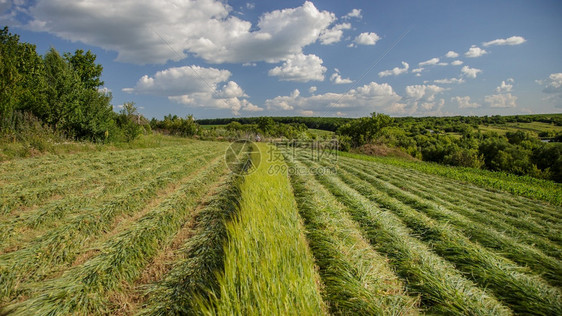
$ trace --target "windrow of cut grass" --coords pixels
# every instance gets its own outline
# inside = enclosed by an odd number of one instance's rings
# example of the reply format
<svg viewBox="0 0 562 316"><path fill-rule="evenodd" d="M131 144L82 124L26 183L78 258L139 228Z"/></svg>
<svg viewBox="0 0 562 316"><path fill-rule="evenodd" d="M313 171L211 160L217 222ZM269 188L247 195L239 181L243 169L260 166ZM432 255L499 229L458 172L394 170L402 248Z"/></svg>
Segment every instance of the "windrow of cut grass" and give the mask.
<svg viewBox="0 0 562 316"><path fill-rule="evenodd" d="M511 194L476 186L476 185L459 181L449 180L439 175L427 174L419 171L372 161L364 161L355 159L350 159L359 165L363 165L371 170L376 171L377 175L385 175L391 177L400 177L403 179L408 179L408 183L417 183L440 190L435 193L445 193L448 195L458 196L462 197L462 202L475 206L481 206L487 208L495 213L500 213L505 214L514 218L521 218L527 220L535 221L541 225L562 224L562 220L559 215L561 210L559 206L551 205L545 202L540 201L536 201ZM348 158L342 157L342 161L351 160ZM465 194L468 190L472 193L469 195Z"/></svg>
<svg viewBox="0 0 562 316"><path fill-rule="evenodd" d="M389 165L399 166L420 171L429 174L433 174L443 176L447 178L464 181L485 187L511 193L517 195L548 202L560 206L562 205L562 185L550 181L538 179L526 176L524 177L507 173L468 168L453 167L441 165L434 163L408 161L403 159L384 157L376 157L350 153L340 152L341 156L364 160L377 161Z"/></svg>
<svg viewBox="0 0 562 316"><path fill-rule="evenodd" d="M161 152L151 151L140 151L139 153L129 152L130 156L123 156L117 159L107 161L101 160L95 163L78 168L73 169L76 174L71 177L60 177L55 180L36 185L32 183L22 183L18 185L11 185L7 184L3 190L0 208L4 214L8 214L12 217L19 214L22 210L22 207L35 206L39 206L53 196L58 195L74 196L82 190L91 189L92 187L101 188L107 183L115 180L115 177L143 167L157 165L169 159L173 156L181 155L182 151L167 149ZM193 152L201 152L204 148L195 148ZM29 212L25 208L24 213ZM66 168L73 168L71 165Z"/></svg>
<svg viewBox="0 0 562 316"><path fill-rule="evenodd" d="M527 274L528 270L514 264L510 261L474 243L446 223L440 223L430 218L426 215L406 205L380 188L375 188L369 183L350 173L340 170L338 174L342 180L375 203L391 211L414 232L423 241L430 244L432 249L441 256L454 263L456 268L465 273L481 286L494 292L498 298L508 304L514 312L547 315L562 314L562 299L557 288L550 286L540 277Z"/></svg>
<svg viewBox="0 0 562 316"><path fill-rule="evenodd" d="M243 180L243 166L248 166L247 160L251 158L247 157L241 158L236 172L232 173L222 186L218 188L217 192L195 218L194 232L181 249L181 259L174 263L173 267L162 280L148 286L144 294L146 300L143 307L138 314L143 315L194 315L200 313L200 301L209 302L209 293L216 293L220 289L217 278L217 274L224 270L224 246L228 240L226 224L232 220L238 212L241 193L240 186Z"/></svg>
<svg viewBox="0 0 562 316"><path fill-rule="evenodd" d="M417 298L406 296L404 284L396 276L388 265L386 258L377 253L362 236L358 227L349 217L347 208L340 203L306 172L307 168L297 161L291 161L290 157L284 156L290 170L294 170L290 176L300 214L304 221L307 236L311 250L319 267L319 272L325 286L322 292L324 298L333 314L382 315L404 315L417 314Z"/></svg>
<svg viewBox="0 0 562 316"><path fill-rule="evenodd" d="M51 229L61 223L69 216L75 216L91 208L110 200L117 194L123 193L153 176L169 170L179 160L185 157L185 153L176 152L167 154L165 159L146 164L139 164L131 167L128 171L104 176L101 180L91 181L91 189L84 191L70 191L62 198L32 210L24 212L18 216L5 216L13 219L0 222L0 247L14 249L13 242L22 244L18 241L30 239L26 236L36 236L47 229ZM208 158L215 154L202 155Z"/></svg>
<svg viewBox="0 0 562 316"><path fill-rule="evenodd" d="M100 205L80 213L73 217L69 218L62 224L35 239L22 249L1 255L0 260L0 300L20 295L21 285L33 280L39 280L59 268L60 265L68 265L74 260L77 254L77 250L82 248L84 244L98 237L100 233L111 229L113 221L118 216L124 214L133 214L143 208L145 204L157 195L158 191L170 183L178 180L202 166L207 164L208 160L202 156L195 159L181 160L165 171L147 180L142 184L115 196L114 198ZM215 157L219 155L223 146L209 150Z"/></svg>
<svg viewBox="0 0 562 316"><path fill-rule="evenodd" d="M157 153L158 149L152 148L150 149L107 152L99 152L57 156L46 156L12 161L0 163L0 180L11 186L18 188L22 188L22 186L35 186L52 183L60 180L64 180L79 176L82 171L88 170L93 166L104 168L108 166L119 166L121 159L130 158L136 154L141 156L145 154L153 153Z"/></svg>
<svg viewBox="0 0 562 316"><path fill-rule="evenodd" d="M536 224L529 216L513 217L504 214L501 209L488 207L474 203L466 203L471 197L467 196L465 189L464 194L447 192L442 186L439 181L429 181L425 178L425 183L422 184L421 179L416 179L415 175L400 173L395 173L391 175L384 175L377 169L355 162L353 166L395 186L412 193L424 199L445 207L472 220L509 237L530 247L535 247L546 254L558 260L562 259L562 248L555 242L547 238L548 235L554 236L559 235L560 230L552 229L547 229L543 226Z"/></svg>
<svg viewBox="0 0 562 316"><path fill-rule="evenodd" d="M455 229L466 236L470 236L471 241L474 241L500 255L524 266L528 266L533 273L543 277L553 285L560 287L562 284L562 263L554 258L548 256L536 249L527 245L522 244L507 236L503 235L483 224L469 220L463 216L433 202L421 198L409 192L403 190L388 182L379 179L355 167L340 162L340 166L347 171L370 183L375 188L399 200L417 211L422 212L429 217L434 219L441 223L451 224ZM409 184L402 184L407 187Z"/></svg>
<svg viewBox="0 0 562 316"><path fill-rule="evenodd" d="M265 157L269 148L264 144L258 144L263 156L258 168L247 175L240 186L241 194L239 215L227 225L229 240L225 247L224 272L218 276L219 291L213 294L210 303L201 298L201 313L213 315L321 315L327 313L319 291L320 280L314 265L314 260L308 247L287 173L283 172L268 174L271 166L284 165L283 161L270 161ZM254 162L259 159L255 153L251 155Z"/></svg>
<svg viewBox="0 0 562 316"><path fill-rule="evenodd" d="M165 200L148 213L135 222L132 226L109 240L101 247L101 253L82 264L65 271L62 276L39 283L31 292L31 298L22 302L7 306L4 310L14 315L95 314L108 313L108 300L105 295L109 291L118 289L122 282L134 280L153 256L157 253L161 246L170 240L183 224L191 211L195 208L207 191L209 187L225 174L225 164L219 159L215 159L213 163L204 167Z"/></svg>
<svg viewBox="0 0 562 316"><path fill-rule="evenodd" d="M366 237L377 251L389 257L391 265L402 279L407 282L408 292L420 295L423 308L429 313L452 314L488 315L511 315L510 309L498 302L494 296L479 288L457 271L453 265L434 253L429 246L411 235L411 231L390 211L381 209L375 204L345 183L337 175L314 173L317 180L340 201L346 206L352 218L359 223ZM318 168L318 164L307 158L299 158L309 167Z"/></svg>

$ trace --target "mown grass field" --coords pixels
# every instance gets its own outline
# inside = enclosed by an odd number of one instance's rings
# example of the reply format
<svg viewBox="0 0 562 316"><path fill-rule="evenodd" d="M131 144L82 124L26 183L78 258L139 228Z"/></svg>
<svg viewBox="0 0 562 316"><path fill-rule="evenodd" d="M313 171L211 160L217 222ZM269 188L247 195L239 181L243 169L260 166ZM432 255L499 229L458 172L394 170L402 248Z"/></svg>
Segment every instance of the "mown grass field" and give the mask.
<svg viewBox="0 0 562 316"><path fill-rule="evenodd" d="M562 207L549 196L560 194L560 185L536 183L483 173L473 175L463 169L439 169L411 162L338 155L337 160L320 159L307 150L278 149L267 144L236 146L235 158L225 142L194 141L167 146L82 153L14 160L0 164L0 315L103 315L327 315L332 314L381 315L450 314L463 315L562 315Z"/></svg>

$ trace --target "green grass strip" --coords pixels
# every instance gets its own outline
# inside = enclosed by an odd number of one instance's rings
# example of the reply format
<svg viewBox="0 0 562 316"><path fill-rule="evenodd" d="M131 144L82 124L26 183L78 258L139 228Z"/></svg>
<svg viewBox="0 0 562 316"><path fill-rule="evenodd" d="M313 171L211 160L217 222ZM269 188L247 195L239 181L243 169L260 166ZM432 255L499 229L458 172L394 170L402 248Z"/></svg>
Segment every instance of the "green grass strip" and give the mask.
<svg viewBox="0 0 562 316"><path fill-rule="evenodd" d="M241 186L240 212L238 217L227 225L229 240L225 247L225 257L224 272L218 278L220 290L209 304L203 304L202 313L214 315L325 315L325 307L318 288L319 277L315 270L313 257L308 248L289 180L286 172L267 174L272 166L285 166L283 161L270 161L263 156L258 168L246 176ZM266 144L260 144L259 148L264 156L269 148ZM256 162L256 154L251 157Z"/></svg>

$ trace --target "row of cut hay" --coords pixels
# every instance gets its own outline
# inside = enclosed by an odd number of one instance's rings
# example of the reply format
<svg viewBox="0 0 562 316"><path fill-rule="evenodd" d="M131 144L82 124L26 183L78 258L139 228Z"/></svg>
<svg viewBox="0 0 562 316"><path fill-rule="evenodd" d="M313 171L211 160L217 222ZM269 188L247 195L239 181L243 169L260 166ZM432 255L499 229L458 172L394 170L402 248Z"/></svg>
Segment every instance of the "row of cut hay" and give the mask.
<svg viewBox="0 0 562 316"><path fill-rule="evenodd" d="M274 149L264 144L258 144L262 154L258 169L252 168L240 186L241 197L239 215L231 222L227 224L228 242L225 247L224 272L218 276L219 291L210 293L212 300L199 299L202 314L215 315L321 315L327 313L319 291L320 281L314 265L314 260L308 248L291 187L286 171L268 173L268 170L276 170L275 166L284 166L283 161L273 161L267 157L276 157ZM257 153L252 153L252 159L256 165L259 158Z"/></svg>
<svg viewBox="0 0 562 316"><path fill-rule="evenodd" d="M304 221L307 238L324 284L323 296L333 314L380 315L404 315L417 314L417 299L410 297L405 294L403 283L397 278L388 265L386 258L377 253L361 235L358 227L349 217L347 208L341 204L328 192L307 172L307 168L297 161L292 161L286 156L286 161L292 172L290 176L300 214Z"/></svg>
<svg viewBox="0 0 562 316"><path fill-rule="evenodd" d="M499 192L479 187L473 184L469 184L447 179L441 176L427 174L414 170L368 161L363 161L344 157L339 161L353 161L359 166L363 166L371 170L376 171L377 175L385 175L393 177L407 177L411 181L430 186L441 188L443 193L460 195L464 197L463 201L476 205L517 218L525 217L530 220L537 221L542 225L550 225L555 224L560 225L562 221L559 215L561 210L560 206L555 205L551 205L546 202L532 200L519 196L503 192ZM467 197L466 191L473 193Z"/></svg>
<svg viewBox="0 0 562 316"><path fill-rule="evenodd" d="M551 181L524 176L518 176L513 174L501 172L496 172L479 169L447 166L441 164L424 162L408 161L403 159L386 157L375 157L342 152L341 155L362 160L373 161L389 165L399 166L403 169L414 170L424 174L442 176L454 180L458 180L471 183L483 188L502 191L510 193L514 195L547 202L553 205L562 206L562 187L556 183Z"/></svg>
<svg viewBox="0 0 562 316"><path fill-rule="evenodd" d="M492 228L499 233L504 234L517 241L538 249L548 255L558 260L562 259L562 248L552 241L545 237L545 229L532 221L526 216L522 218L514 218L503 214L503 212L496 211L473 203L467 203L468 197L465 190L462 195L460 194L450 193L445 191L440 183L424 181L426 183L416 182L415 176L408 174L400 174L396 173L393 177L376 174L367 167L356 164L354 166L378 178L410 192L422 198L437 204L441 205L478 223L485 224L488 228ZM406 180L411 180L407 182L407 187L404 186Z"/></svg>
<svg viewBox="0 0 562 316"><path fill-rule="evenodd" d="M160 164L164 161L168 159L173 155L177 156L185 153L184 151L176 150L168 150L159 153L155 152L146 152L142 151L135 155L132 151L130 156L119 157L119 159L106 161L102 160L80 168L66 167L74 171L75 175L71 177L60 176L53 181L49 181L40 185L34 184L30 181L23 182L19 185L13 185L7 184L0 195L0 209L3 214L10 214L10 217L21 212L22 207L27 207L35 205L41 206L43 202L56 195L66 196L69 192L76 194L82 190L91 189L96 186L101 188L106 183L114 181L115 177L128 173L132 170L144 168L148 166ZM204 149L200 148L194 152L200 152ZM23 214L28 213L27 209Z"/></svg>
<svg viewBox="0 0 562 316"><path fill-rule="evenodd" d="M118 289L122 282L132 281L138 276L145 266L164 244L170 240L184 223L190 212L195 208L212 184L218 180L225 171L224 163L216 158L213 163L204 167L165 200L144 216L137 221L129 228L106 242L101 248L101 253L83 264L67 270L62 276L39 283L39 287L34 289L31 294L32 298L25 301L7 306L3 311L16 315L32 315L101 314L109 312L107 305L109 301L105 295L110 291Z"/></svg>
<svg viewBox="0 0 562 316"><path fill-rule="evenodd" d="M239 209L240 191L240 185L243 180L243 176L239 174L244 172L242 166L247 165L248 156L241 159L236 171L230 175L225 184L218 188L218 192L196 216L195 221L194 234L189 238L180 251L183 258L173 264L172 268L163 279L158 282L148 286L144 295L146 301L139 315L171 315L186 314L190 315L197 314L200 307L197 302L202 300L209 301L209 292L218 292L219 286L216 274L224 270L224 246L227 241L226 223L231 221L236 215Z"/></svg>
<svg viewBox="0 0 562 316"><path fill-rule="evenodd" d="M43 156L34 158L14 160L0 164L0 180L10 186L22 188L29 185L36 186L55 182L62 179L66 180L80 176L81 172L88 170L93 166L103 167L112 166L119 167L121 161L135 155L154 155L159 152L157 148L141 150L113 151L82 153L68 155L54 156Z"/></svg>
<svg viewBox="0 0 562 316"><path fill-rule="evenodd" d="M346 165L340 164L345 170L372 184L374 188L386 193L419 212L422 212L429 217L434 219L441 223L451 224L453 228L466 236L470 236L470 240L478 242L481 245L523 266L528 266L533 274L539 275L555 286L562 286L562 264L560 261L548 256L534 248L517 242L511 238L496 231L483 224L469 220L457 213L451 211L441 205L435 203L421 198L413 194L399 188L390 183L381 180L356 168ZM408 187L408 182L401 185Z"/></svg>
<svg viewBox="0 0 562 316"><path fill-rule="evenodd" d="M378 252L389 257L391 265L399 276L407 282L408 292L412 294L420 294L422 306L429 313L452 314L497 315L510 315L511 311L496 300L493 296L478 287L457 271L453 265L434 253L429 246L411 235L411 231L391 212L379 208L373 203L340 179L337 175L323 174L316 174L317 180L346 206L351 216L362 228L366 237ZM315 162L303 161L311 167L319 167Z"/></svg>
<svg viewBox="0 0 562 316"><path fill-rule="evenodd" d="M438 223L434 220L404 204L399 200L390 196L385 192L375 188L370 184L356 176L341 170L338 175L353 188L377 204L391 211L414 232L417 234L418 238L431 245L432 249L442 257L455 264L456 268L465 273L481 286L494 292L498 298L507 304L517 313L530 313L544 315L553 315L562 314L562 301L559 290L551 286L539 277L526 274L527 270L496 254L474 243L447 224Z"/></svg>
<svg viewBox="0 0 562 316"><path fill-rule="evenodd" d="M34 240L25 248L12 252L0 255L0 301L20 295L20 291L26 291L26 285L31 281L40 280L53 271L60 269L60 265L68 265L74 260L78 251L89 241L96 239L99 234L109 230L115 218L120 215L127 214L133 214L144 207L146 203L156 196L161 189L173 182L178 180L202 166L207 164L208 158L220 154L216 151L205 156L201 156L193 160L179 161L164 172L155 176L136 187L116 196L111 200L69 219L61 225Z"/></svg>
<svg viewBox="0 0 562 316"><path fill-rule="evenodd" d="M16 217L13 217L11 221L7 220L0 224L0 247L14 249L13 243L26 239L26 236L36 235L45 230L53 228L65 221L68 216L74 216L78 215L80 211L88 211L88 209L94 207L112 199L117 194L125 192L139 183L141 183L152 176L165 172L186 154L182 152L177 152L173 155L171 154L166 158L159 161L151 161L152 165L140 165L131 168L120 174L109 175L90 181L92 188L86 191L74 190L67 192L65 196L59 200L54 201L36 209L28 211Z"/></svg>

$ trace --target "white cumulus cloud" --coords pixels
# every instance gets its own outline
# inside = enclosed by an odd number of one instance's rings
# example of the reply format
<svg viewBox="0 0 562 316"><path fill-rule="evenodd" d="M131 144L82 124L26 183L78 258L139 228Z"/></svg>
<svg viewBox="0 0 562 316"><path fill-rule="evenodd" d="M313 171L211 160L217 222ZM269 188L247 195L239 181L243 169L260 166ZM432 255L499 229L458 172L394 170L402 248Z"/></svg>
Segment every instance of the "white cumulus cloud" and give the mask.
<svg viewBox="0 0 562 316"><path fill-rule="evenodd" d="M330 80L331 81L335 84L348 84L353 82L351 79L347 78L342 78L340 74L338 69L335 69L335 72L331 75Z"/></svg>
<svg viewBox="0 0 562 316"><path fill-rule="evenodd" d="M379 77L382 77L394 75L394 76L399 75L405 73L407 73L409 68L409 64L403 61L402 62L403 68L396 67L390 70L388 70L382 71L378 73Z"/></svg>
<svg viewBox="0 0 562 316"><path fill-rule="evenodd" d="M294 81L298 82L319 81L324 81L324 73L326 72L327 68L322 65L323 62L321 58L313 54L305 55L301 53L296 55L290 56L283 64L272 69L268 72L269 76L274 76L278 77L283 81Z"/></svg>
<svg viewBox="0 0 562 316"><path fill-rule="evenodd" d="M498 39L487 42L484 42L482 45L485 47L496 45L519 45L527 41L526 40L526 39L520 36L513 36L505 39Z"/></svg>
<svg viewBox="0 0 562 316"><path fill-rule="evenodd" d="M160 71L152 76L145 75L141 77L133 88L124 88L123 91L129 93L163 96L174 102L190 106L204 107L218 109L230 109L234 115L238 115L241 110L246 111L259 111L263 109L249 102L246 98L248 97L240 86L234 81L227 81L232 74L227 70L221 70L213 68L206 68L198 66L184 66L182 67L175 67ZM223 82L227 82L221 86L218 85Z"/></svg>
<svg viewBox="0 0 562 316"><path fill-rule="evenodd" d="M317 114L333 113L339 116L343 115L342 111L344 108L347 114L365 115L376 110L386 109L390 109L394 103L399 101L401 97L397 95L389 84L385 83L380 84L375 82L370 83L344 93L331 93L333 92L306 97L294 92L287 96L279 96L265 101L266 107L270 110L300 110L313 111Z"/></svg>
<svg viewBox="0 0 562 316"><path fill-rule="evenodd" d="M473 45L464 55L466 56L464 57L474 58L479 57L483 55L489 53L485 50L480 48L475 45Z"/></svg>
<svg viewBox="0 0 562 316"><path fill-rule="evenodd" d="M362 18L361 9L352 9L352 11L351 11L343 17L344 19L355 18L361 19Z"/></svg>
<svg viewBox="0 0 562 316"><path fill-rule="evenodd" d="M459 109L466 108L477 108L481 106L482 105L475 102L471 102L471 100L470 96L466 96L462 97L461 96L451 97L451 101L457 103Z"/></svg>
<svg viewBox="0 0 562 316"><path fill-rule="evenodd" d="M464 79L460 78L449 78L451 79L446 78L444 79L442 79L434 80L434 83L443 84L451 84L455 83L457 84L464 83L465 81Z"/></svg>
<svg viewBox="0 0 562 316"><path fill-rule="evenodd" d="M343 24L338 24L330 29L323 30L319 37L321 44L326 45L327 45L339 42L341 39L343 34L343 30L352 28L350 23L341 23Z"/></svg>
<svg viewBox="0 0 562 316"><path fill-rule="evenodd" d="M464 62L460 60L456 60L452 62L451 61L451 65L458 66L458 65L462 65L463 63Z"/></svg>
<svg viewBox="0 0 562 316"><path fill-rule="evenodd" d="M463 66L461 70L461 72L469 78L471 78L473 79L477 77L478 73L482 72L482 70L475 68L471 68L468 66Z"/></svg>
<svg viewBox="0 0 562 316"><path fill-rule="evenodd" d="M511 93L505 93L501 94L497 94L493 95L485 96L485 102L489 103L490 107L499 108L509 108L516 107L516 103L517 97L512 95Z"/></svg>
<svg viewBox="0 0 562 316"><path fill-rule="evenodd" d="M448 51L445 56L445 57L450 58L455 58L459 56L459 54L457 52L453 51Z"/></svg>
<svg viewBox="0 0 562 316"><path fill-rule="evenodd" d="M404 106L409 109L408 112L413 113L429 113L438 115L445 103L444 99L436 100L436 96L446 90L440 86L432 85L423 85L411 85L405 87L406 96Z"/></svg>
<svg viewBox="0 0 562 316"><path fill-rule="evenodd" d="M311 86L308 91L309 91L310 94L314 94L317 90L317 87L315 86Z"/></svg>
<svg viewBox="0 0 562 316"><path fill-rule="evenodd" d="M439 58L432 58L426 61L421 62L418 64L421 68L421 66L434 65L438 64L440 60Z"/></svg>
<svg viewBox="0 0 562 316"><path fill-rule="evenodd" d="M365 32L360 34L355 38L354 42L359 45L375 45L376 43L380 38L376 33L372 32Z"/></svg>
<svg viewBox="0 0 562 316"><path fill-rule="evenodd" d="M554 106L558 108L562 108L562 73L553 73L548 76L548 78L544 80L537 80L537 83L544 86L542 92L547 94L547 96L544 100L554 104Z"/></svg>
<svg viewBox="0 0 562 316"><path fill-rule="evenodd" d="M500 85L496 88L496 92L501 93L510 92L512 90L513 86L514 85L508 84L507 85L505 81L502 81ZM509 78L508 81L509 83Z"/></svg>
<svg viewBox="0 0 562 316"><path fill-rule="evenodd" d="M317 41L320 35L336 18L333 13L326 11L319 11L312 2L306 2L300 7L272 11L264 13L255 25L230 14L233 9L223 1L213 0L180 0L171 2L166 0L126 0L117 2L112 0L98 0L94 3L88 0L37 0L28 8L22 8L29 16L29 23L25 26L33 30L47 32L67 40L81 42L108 50L117 52L117 60L140 64L151 64L184 59L190 53L211 63L240 63L260 61L273 62L282 61L295 54L301 53L304 47Z"/></svg>

